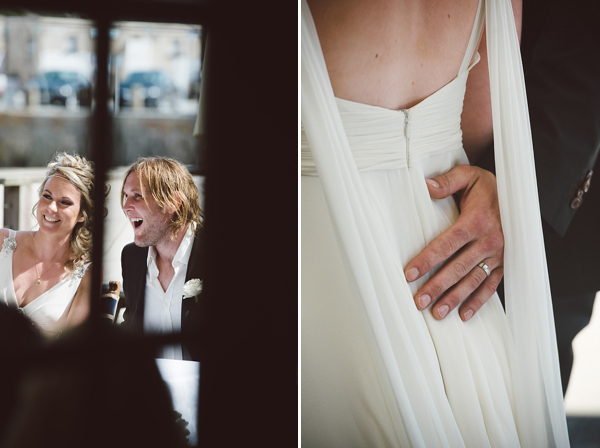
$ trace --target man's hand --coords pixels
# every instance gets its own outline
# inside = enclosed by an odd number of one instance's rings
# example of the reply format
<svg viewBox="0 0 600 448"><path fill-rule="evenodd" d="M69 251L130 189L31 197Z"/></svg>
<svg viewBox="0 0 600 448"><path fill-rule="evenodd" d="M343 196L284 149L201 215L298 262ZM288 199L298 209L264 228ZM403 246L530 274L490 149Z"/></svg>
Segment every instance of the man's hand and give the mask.
<svg viewBox="0 0 600 448"><path fill-rule="evenodd" d="M437 199L444 198L452 194L460 195L459 206L461 215L452 226L435 239L406 266L405 273L408 282L415 281L440 263L447 262L415 295L415 301L419 309L423 310L435 302L433 313L435 318L442 319L451 311L462 303L459 313L463 321L469 320L494 293L503 275L503 259L504 243L499 210L495 175L475 166L460 165L446 173L427 181L430 197ZM491 272L489 278L483 268L476 266L483 261L489 268Z"/></svg>

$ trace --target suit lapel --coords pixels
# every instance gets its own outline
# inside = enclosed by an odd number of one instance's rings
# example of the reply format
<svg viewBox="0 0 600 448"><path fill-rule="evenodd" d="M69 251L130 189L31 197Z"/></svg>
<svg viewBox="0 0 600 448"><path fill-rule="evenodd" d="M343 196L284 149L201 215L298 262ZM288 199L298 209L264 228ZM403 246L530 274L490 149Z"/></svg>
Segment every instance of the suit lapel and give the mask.
<svg viewBox="0 0 600 448"><path fill-rule="evenodd" d="M144 315L145 307L145 293L146 285L147 263L148 252L149 248L145 247L144 250L140 251L140 259L135 261L135 267L139 266L139 269L135 269L134 273L135 273L134 281L136 285L134 291L136 291L136 302L137 304L135 312L139 319L140 330L143 330Z"/></svg>
<svg viewBox="0 0 600 448"><path fill-rule="evenodd" d="M203 230L199 229L196 233L193 244L188 263L188 267L186 273L185 282L186 282L192 279L204 279L204 267L205 263L204 258ZM186 331L188 324L193 325L194 323L190 321L189 317L194 314L198 306L194 298L188 298L183 300L182 305L182 331Z"/></svg>

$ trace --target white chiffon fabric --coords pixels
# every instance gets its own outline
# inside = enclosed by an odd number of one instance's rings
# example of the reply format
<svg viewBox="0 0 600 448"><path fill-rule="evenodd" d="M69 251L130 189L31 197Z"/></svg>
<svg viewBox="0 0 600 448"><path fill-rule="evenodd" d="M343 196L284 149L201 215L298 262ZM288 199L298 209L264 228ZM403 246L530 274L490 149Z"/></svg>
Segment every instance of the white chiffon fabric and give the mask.
<svg viewBox="0 0 600 448"><path fill-rule="evenodd" d="M17 248L16 241L16 232L11 229L8 237L5 238L0 256L0 303L19 310L39 327L44 335L49 337L56 336L61 330L57 328L56 323L68 309L73 299L89 263L85 265L85 269L69 275L45 292L23 307L19 307L14 288L12 263L14 252Z"/></svg>
<svg viewBox="0 0 600 448"><path fill-rule="evenodd" d="M302 445L308 447L569 447L560 379L537 193L527 106L516 30L509 0L480 1L476 21L460 72L454 80L412 108L400 112L335 98L308 5L303 0L301 13L302 139ZM404 265L459 217L453 199L431 200L424 180L468 162L463 149L460 117L470 61L484 20L486 24L499 198L505 241L506 314L496 295L466 324L455 310L440 322L415 307L413 295L426 279L407 284L403 272Z"/></svg>

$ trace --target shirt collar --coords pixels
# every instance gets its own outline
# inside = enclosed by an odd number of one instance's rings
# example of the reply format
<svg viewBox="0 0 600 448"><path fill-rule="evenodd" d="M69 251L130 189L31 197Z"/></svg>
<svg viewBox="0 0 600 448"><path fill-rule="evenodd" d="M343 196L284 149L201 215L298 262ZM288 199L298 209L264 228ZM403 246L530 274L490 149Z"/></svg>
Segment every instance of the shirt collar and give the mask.
<svg viewBox="0 0 600 448"><path fill-rule="evenodd" d="M195 235L196 223L192 222L188 226L185 234L172 261L172 265L174 268L180 265L187 265L188 263L192 248ZM152 267L156 268L155 260L156 256L156 249L154 246L150 246L148 251L147 262L148 267Z"/></svg>
<svg viewBox="0 0 600 448"><path fill-rule="evenodd" d="M183 264L187 265L189 260L193 244L194 237L196 224L194 223L190 223L175 255L172 263L175 268L179 264Z"/></svg>

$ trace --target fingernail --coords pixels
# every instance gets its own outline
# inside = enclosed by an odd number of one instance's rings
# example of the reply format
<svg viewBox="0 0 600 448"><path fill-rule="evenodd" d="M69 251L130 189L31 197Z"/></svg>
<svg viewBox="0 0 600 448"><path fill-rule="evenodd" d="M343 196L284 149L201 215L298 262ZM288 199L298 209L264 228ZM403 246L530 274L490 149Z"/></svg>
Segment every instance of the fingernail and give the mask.
<svg viewBox="0 0 600 448"><path fill-rule="evenodd" d="M438 308L438 313L442 319L443 318L448 314L449 308L447 305L443 305Z"/></svg>
<svg viewBox="0 0 600 448"><path fill-rule="evenodd" d="M427 308L431 301L431 297L427 294L424 294L420 296L418 300L421 307L423 309Z"/></svg>
<svg viewBox="0 0 600 448"><path fill-rule="evenodd" d="M419 273L418 269L413 267L406 272L406 278L409 282L413 281L417 278Z"/></svg>
<svg viewBox="0 0 600 448"><path fill-rule="evenodd" d="M469 309L464 314L464 320L467 321L474 315L473 310Z"/></svg>
<svg viewBox="0 0 600 448"><path fill-rule="evenodd" d="M434 188L438 188L439 186L439 185L435 180L431 179L427 179L426 182L428 184Z"/></svg>

